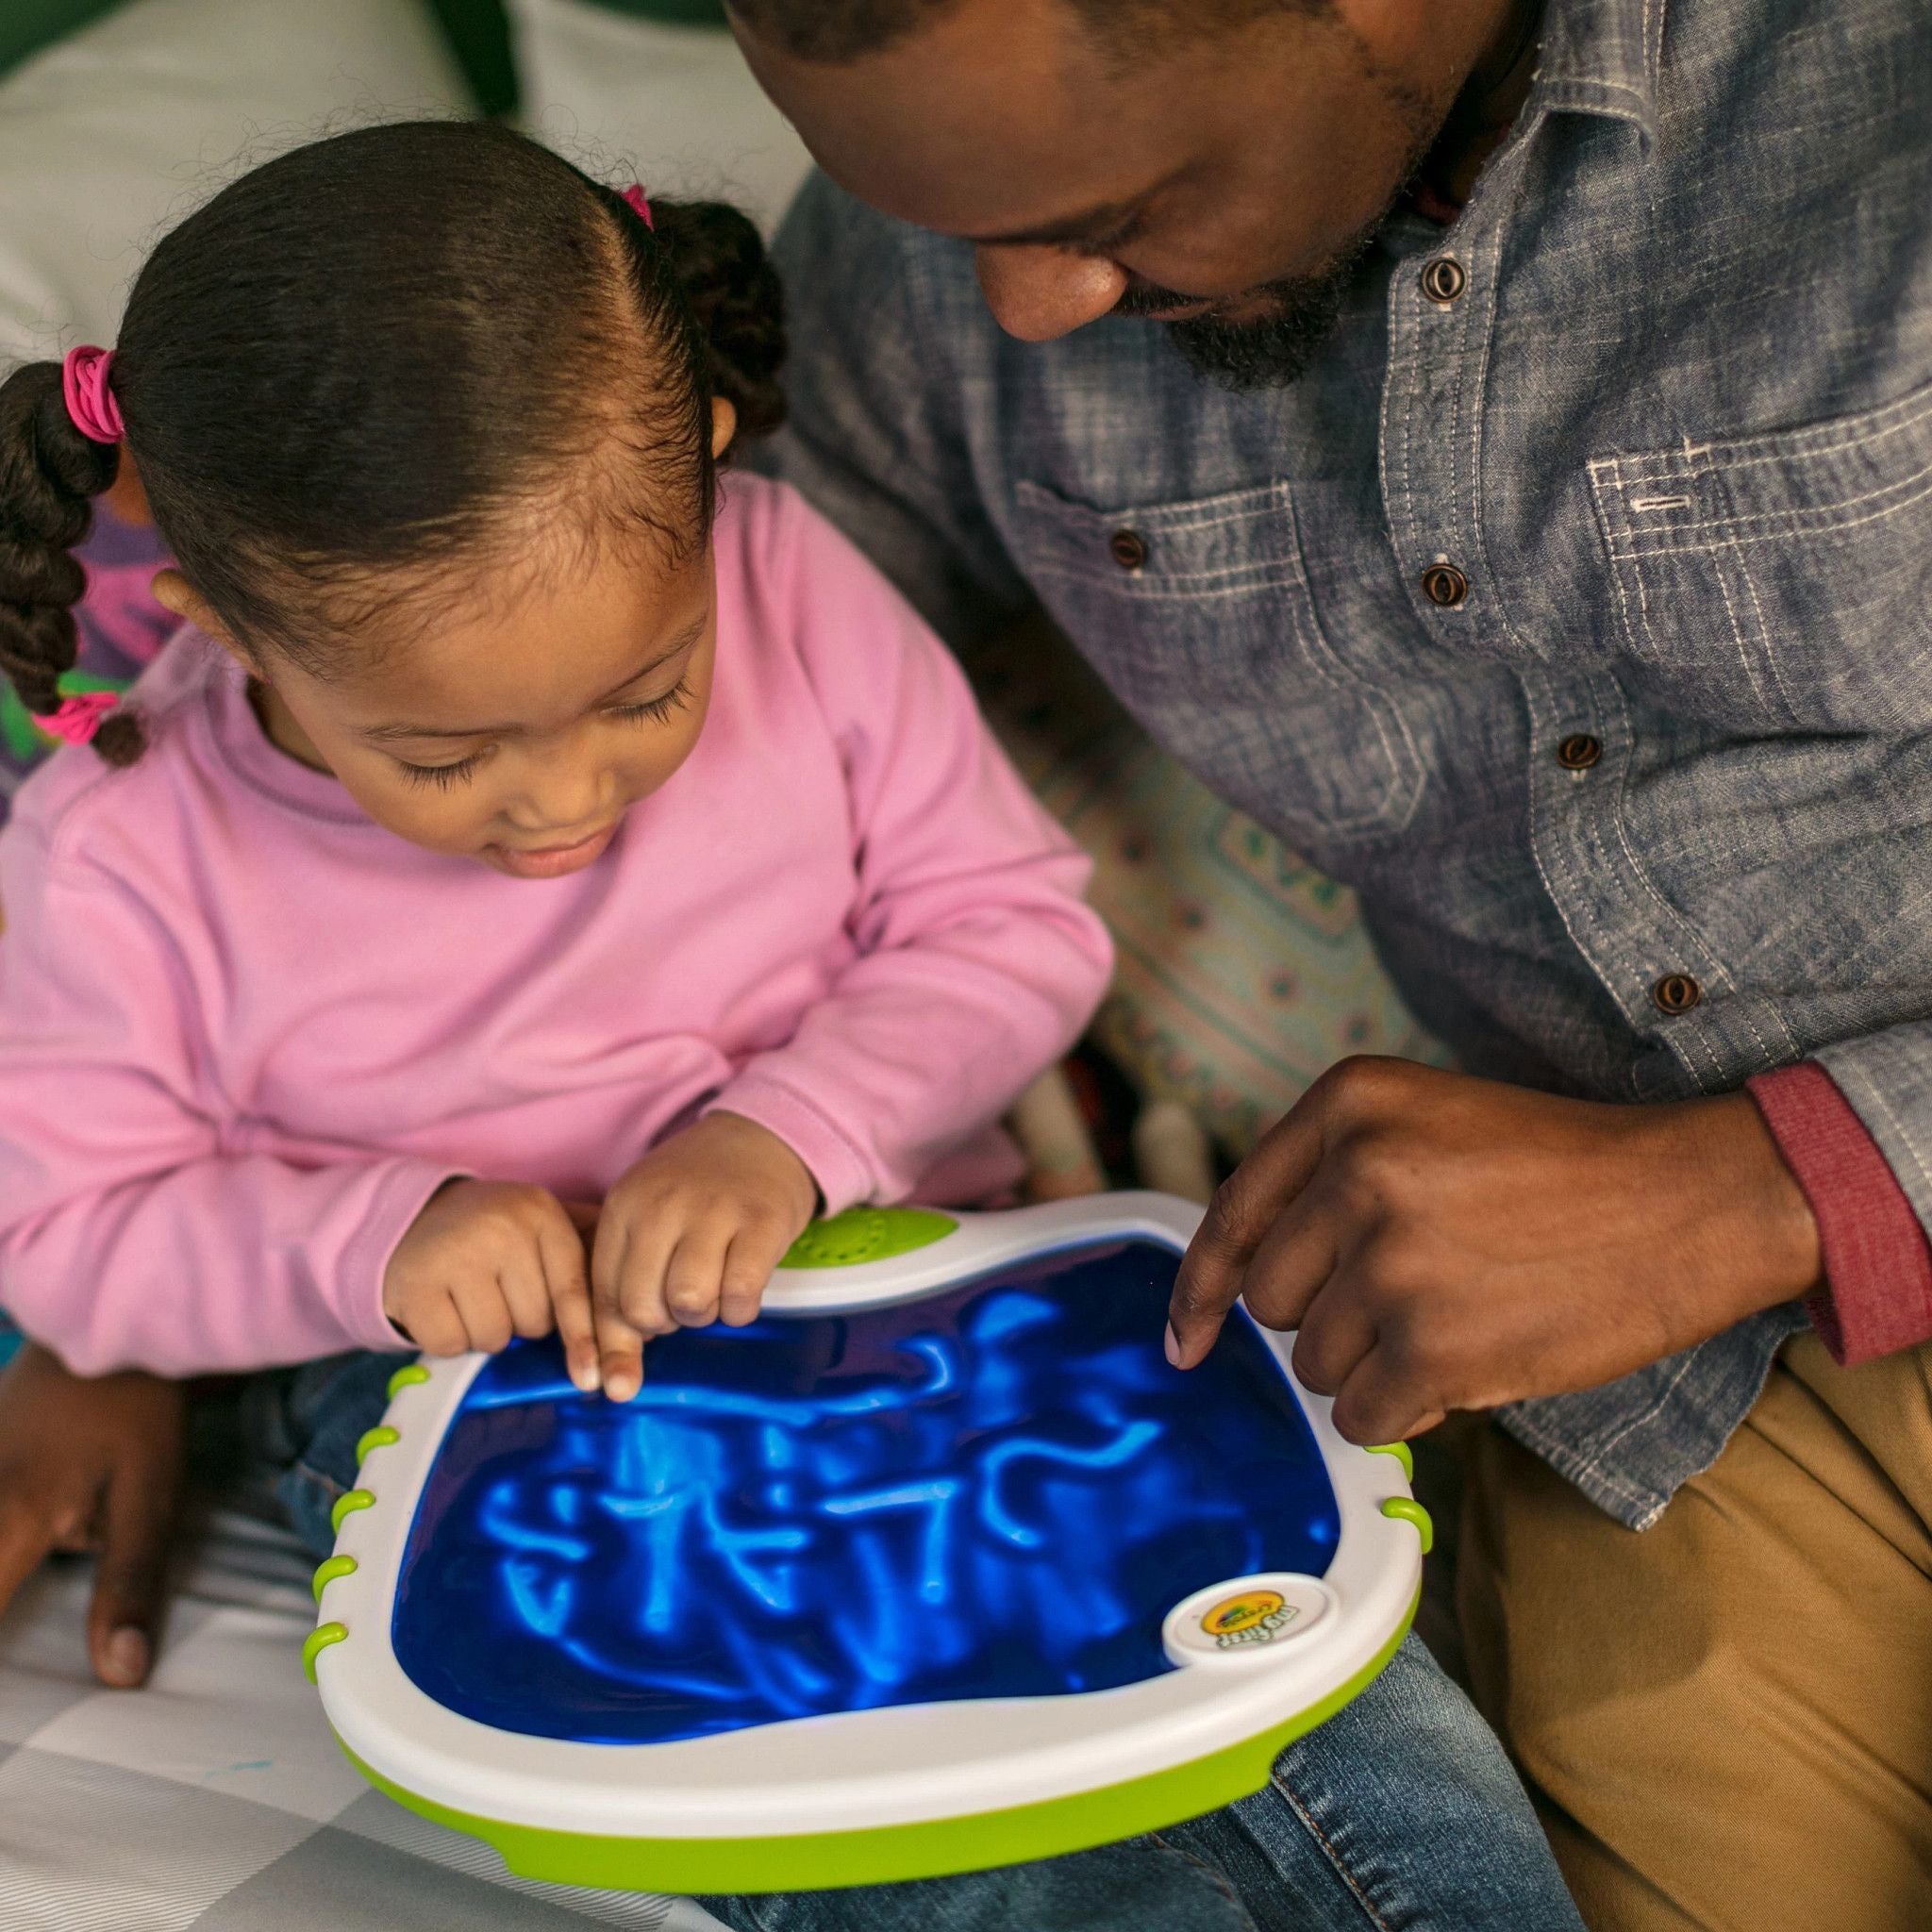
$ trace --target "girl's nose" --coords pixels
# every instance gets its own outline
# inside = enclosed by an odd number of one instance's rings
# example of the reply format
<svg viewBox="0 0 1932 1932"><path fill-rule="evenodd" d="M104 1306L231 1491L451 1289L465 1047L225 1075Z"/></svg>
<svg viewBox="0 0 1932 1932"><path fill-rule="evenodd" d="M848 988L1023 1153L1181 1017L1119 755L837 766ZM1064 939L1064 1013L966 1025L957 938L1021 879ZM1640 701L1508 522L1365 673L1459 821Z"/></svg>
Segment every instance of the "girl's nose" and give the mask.
<svg viewBox="0 0 1932 1932"><path fill-rule="evenodd" d="M985 298L1000 326L1024 341L1044 341L1063 336L1110 312L1128 288L1128 274L1116 263L1102 258L1082 256L1057 245L983 245L975 251L976 275Z"/></svg>
<svg viewBox="0 0 1932 1932"><path fill-rule="evenodd" d="M520 831L531 836L587 835L608 822L617 808L621 789L616 774L600 760L584 757L581 747L574 757L567 748L531 764L508 813Z"/></svg>

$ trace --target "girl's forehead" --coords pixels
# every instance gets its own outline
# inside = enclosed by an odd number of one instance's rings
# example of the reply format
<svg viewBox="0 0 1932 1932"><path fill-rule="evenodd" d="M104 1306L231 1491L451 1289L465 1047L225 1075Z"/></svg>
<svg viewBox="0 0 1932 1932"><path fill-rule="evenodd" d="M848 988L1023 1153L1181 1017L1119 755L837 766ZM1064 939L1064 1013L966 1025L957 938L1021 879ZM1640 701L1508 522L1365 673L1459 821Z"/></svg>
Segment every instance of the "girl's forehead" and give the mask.
<svg viewBox="0 0 1932 1932"><path fill-rule="evenodd" d="M367 733L413 724L440 732L539 731L569 722L652 666L694 641L708 619L713 595L710 551L673 559L659 543L610 543L585 548L573 567L465 582L461 565L452 566L444 597L430 596L385 641L379 618L371 627L376 648L357 654L355 665L326 687L345 724Z"/></svg>

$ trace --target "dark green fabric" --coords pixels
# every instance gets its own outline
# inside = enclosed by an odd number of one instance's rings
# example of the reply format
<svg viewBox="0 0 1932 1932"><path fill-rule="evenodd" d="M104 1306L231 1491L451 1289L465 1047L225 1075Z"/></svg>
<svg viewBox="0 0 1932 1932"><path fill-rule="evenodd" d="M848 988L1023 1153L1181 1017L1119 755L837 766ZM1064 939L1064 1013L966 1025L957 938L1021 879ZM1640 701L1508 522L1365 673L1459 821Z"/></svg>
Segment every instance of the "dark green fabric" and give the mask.
<svg viewBox="0 0 1932 1932"><path fill-rule="evenodd" d="M482 112L493 115L507 113L517 104L518 92L508 19L500 0L428 0L441 23L475 89ZM676 25L724 27L724 0L590 0L591 4L621 14Z"/></svg>
<svg viewBox="0 0 1932 1932"><path fill-rule="evenodd" d="M516 86L508 21L501 0L428 0L430 9L441 25L482 110L488 113L505 113L516 104ZM125 4L128 0L0 0L0 74L5 74L45 46ZM669 9L680 16L699 0L665 0ZM416 0L394 0L397 6L413 5Z"/></svg>
<svg viewBox="0 0 1932 1932"><path fill-rule="evenodd" d="M428 0L466 75L482 113L495 117L513 110L518 99L518 81L513 62L508 20L501 0Z"/></svg>
<svg viewBox="0 0 1932 1932"><path fill-rule="evenodd" d="M508 19L500 0L427 0L470 83L479 107L487 113L504 113L516 104L516 81L511 57ZM5 74L45 46L126 4L128 0L0 0L0 74ZM415 0L393 0L398 7L417 4ZM675 8L691 0L668 0Z"/></svg>
<svg viewBox="0 0 1932 1932"><path fill-rule="evenodd" d="M516 105L518 92L508 19L502 0L427 0L469 80L480 109L487 114L505 114ZM0 75L8 72L34 52L125 4L127 0L0 0ZM724 25L724 0L592 0L592 4L630 16L690 25Z"/></svg>
<svg viewBox="0 0 1932 1932"><path fill-rule="evenodd" d="M724 25L724 0L589 0L591 4L606 9L633 17L654 19L671 24L693 25Z"/></svg>
<svg viewBox="0 0 1932 1932"><path fill-rule="evenodd" d="M5 0L0 6L0 73L6 73L38 49L112 9L121 0Z"/></svg>

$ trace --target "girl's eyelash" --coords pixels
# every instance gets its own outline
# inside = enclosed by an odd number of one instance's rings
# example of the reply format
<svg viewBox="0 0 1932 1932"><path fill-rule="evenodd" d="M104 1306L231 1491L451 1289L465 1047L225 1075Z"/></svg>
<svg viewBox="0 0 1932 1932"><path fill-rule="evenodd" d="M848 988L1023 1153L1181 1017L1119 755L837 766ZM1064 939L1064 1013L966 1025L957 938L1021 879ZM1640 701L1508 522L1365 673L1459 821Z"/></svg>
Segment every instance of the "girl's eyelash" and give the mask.
<svg viewBox="0 0 1932 1932"><path fill-rule="evenodd" d="M460 760L439 766L427 766L400 761L410 785L447 790L468 780L485 755L479 752ZM627 722L662 721L685 704L691 695L688 682L682 678L671 691L655 699L637 704L610 708L606 715Z"/></svg>
<svg viewBox="0 0 1932 1932"><path fill-rule="evenodd" d="M469 779L484 755L477 753L458 761L440 766L424 766L402 761L402 768L411 785L447 790Z"/></svg>
<svg viewBox="0 0 1932 1932"><path fill-rule="evenodd" d="M641 703L610 708L607 715L621 720L634 722L647 719L660 722L681 708L690 697L690 688L686 679L682 677L671 691L658 698Z"/></svg>

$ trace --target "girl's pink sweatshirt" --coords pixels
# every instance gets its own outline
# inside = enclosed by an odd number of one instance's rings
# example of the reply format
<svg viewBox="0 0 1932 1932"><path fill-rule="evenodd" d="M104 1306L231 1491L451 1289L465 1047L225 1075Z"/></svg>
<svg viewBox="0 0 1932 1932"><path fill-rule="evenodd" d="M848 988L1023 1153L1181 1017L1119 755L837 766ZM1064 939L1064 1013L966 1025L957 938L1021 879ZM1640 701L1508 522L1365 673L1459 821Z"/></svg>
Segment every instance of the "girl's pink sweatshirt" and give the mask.
<svg viewBox="0 0 1932 1932"><path fill-rule="evenodd" d="M192 631L171 642L137 691L154 740L139 764L117 774L88 751L61 751L22 791L0 857L0 1300L23 1328L87 1374L132 1364L178 1374L294 1361L351 1346L397 1347L380 1302L387 1257L432 1191L455 1174L537 1181L567 1199L595 1199L667 1130L714 1108L760 1121L798 1151L830 1209L908 1196L941 1166L974 1168L998 1115L1076 1036L1103 993L1111 959L1103 926L1079 899L1088 866L1037 806L991 741L956 664L904 602L838 533L783 487L737 475L716 526L720 626L714 700L695 753L663 789L634 808L608 854L578 875L528 882L411 846L365 819L337 784L269 745L228 659Z"/></svg>

